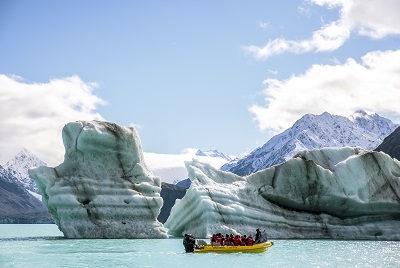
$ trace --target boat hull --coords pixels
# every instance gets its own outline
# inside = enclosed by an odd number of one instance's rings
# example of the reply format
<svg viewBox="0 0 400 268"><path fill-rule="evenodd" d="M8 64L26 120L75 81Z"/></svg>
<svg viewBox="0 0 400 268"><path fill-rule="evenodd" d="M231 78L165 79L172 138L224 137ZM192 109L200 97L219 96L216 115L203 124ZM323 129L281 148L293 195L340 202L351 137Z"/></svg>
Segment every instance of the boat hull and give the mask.
<svg viewBox="0 0 400 268"><path fill-rule="evenodd" d="M209 252L218 253L240 253L238 252L245 253L260 253L264 252L268 248L272 246L273 242L268 241L270 242L265 242L258 244L257 244L250 246L213 246L209 245L203 246L197 249L194 249L194 253L211 253Z"/></svg>

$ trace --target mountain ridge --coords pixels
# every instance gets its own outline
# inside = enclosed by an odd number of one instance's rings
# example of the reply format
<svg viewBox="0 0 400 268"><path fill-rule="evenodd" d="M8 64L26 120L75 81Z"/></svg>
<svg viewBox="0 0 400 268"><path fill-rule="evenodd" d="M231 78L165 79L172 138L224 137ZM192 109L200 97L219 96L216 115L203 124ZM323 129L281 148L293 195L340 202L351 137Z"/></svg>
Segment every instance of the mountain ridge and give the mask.
<svg viewBox="0 0 400 268"><path fill-rule="evenodd" d="M333 115L327 112L318 115L310 114L305 115L295 122L293 126L273 137L262 146L257 148L246 156L240 159L232 161L222 166L221 170L231 172L241 176L249 175L265 168L285 162L299 152L303 150L308 150L326 147L360 147L369 150L376 148L398 125L386 118L382 117L375 113L368 113L362 110L358 110L353 114L348 117L337 115Z"/></svg>
<svg viewBox="0 0 400 268"><path fill-rule="evenodd" d="M0 165L0 223L51 223L52 221L50 216L47 212L46 207L35 196L31 194L19 180L13 176L13 175L9 170L4 168Z"/></svg>
<svg viewBox="0 0 400 268"><path fill-rule="evenodd" d="M224 159L228 161L232 161L233 159L229 156L228 156L221 152L216 149L215 149L204 151L200 149L198 149L198 150L195 154L195 155L200 156L214 157L218 157Z"/></svg>
<svg viewBox="0 0 400 268"><path fill-rule="evenodd" d="M46 166L47 164L41 160L35 155L25 148L20 151L11 159L3 166L27 189L27 190L37 194L40 194L35 182L29 177L28 170L33 167Z"/></svg>

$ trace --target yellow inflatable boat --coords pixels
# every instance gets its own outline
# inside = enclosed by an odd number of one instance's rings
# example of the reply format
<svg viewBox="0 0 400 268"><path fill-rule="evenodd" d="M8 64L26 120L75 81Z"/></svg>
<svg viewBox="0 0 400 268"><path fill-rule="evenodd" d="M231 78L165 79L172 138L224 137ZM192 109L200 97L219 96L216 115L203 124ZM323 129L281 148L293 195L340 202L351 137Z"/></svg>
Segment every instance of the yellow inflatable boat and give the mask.
<svg viewBox="0 0 400 268"><path fill-rule="evenodd" d="M209 245L199 246L198 248L194 248L194 253L207 253L211 252L216 253L240 253L238 252L247 253L260 253L264 252L268 248L272 246L273 242L269 241L268 242L258 243L260 244L255 244L251 246L215 246Z"/></svg>

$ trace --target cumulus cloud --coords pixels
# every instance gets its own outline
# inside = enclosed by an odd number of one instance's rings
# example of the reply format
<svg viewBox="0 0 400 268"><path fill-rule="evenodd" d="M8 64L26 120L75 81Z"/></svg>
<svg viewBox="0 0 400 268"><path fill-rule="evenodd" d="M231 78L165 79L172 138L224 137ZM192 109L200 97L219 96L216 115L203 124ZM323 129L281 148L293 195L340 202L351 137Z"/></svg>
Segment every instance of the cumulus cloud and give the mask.
<svg viewBox="0 0 400 268"><path fill-rule="evenodd" d="M400 1L396 0L356 0L350 1L342 0L342 18L349 27L361 35L368 36L377 39L382 38L388 35L400 35L400 18L399 14L400 6Z"/></svg>
<svg viewBox="0 0 400 268"><path fill-rule="evenodd" d="M265 59L273 55L290 52L299 54L314 51L318 52L331 51L335 50L341 47L349 38L352 33L370 37L376 39L382 38L388 35L400 35L400 16L397 15L400 8L400 1L394 0L309 0L310 3L329 8L339 8L339 19L325 24L318 30L313 32L310 38L303 40L288 40L281 38L272 40L262 47L254 45L246 46L245 50L259 59Z"/></svg>
<svg viewBox="0 0 400 268"><path fill-rule="evenodd" d="M57 79L53 79L45 83L27 83L20 77L0 74L0 149L2 161L7 160L17 152L23 148L27 148L44 161L51 165L55 165L62 162L64 151L61 135L62 127L69 122L79 120L103 120L103 118L96 110L99 105L104 105L105 101L94 95L93 90L97 88L99 84L83 82L78 76L74 76Z"/></svg>
<svg viewBox="0 0 400 268"><path fill-rule="evenodd" d="M261 130L270 130L277 133L289 127L303 115L308 113L319 114L327 111L346 116L358 109L368 110L383 114L390 114L395 117L400 115L400 109L398 103L400 99L400 50L395 51L376 51L366 54L359 63L350 57L344 64L328 65L314 65L302 75L294 76L286 80L268 79L264 82L267 87L264 92L266 105L254 105L249 108Z"/></svg>

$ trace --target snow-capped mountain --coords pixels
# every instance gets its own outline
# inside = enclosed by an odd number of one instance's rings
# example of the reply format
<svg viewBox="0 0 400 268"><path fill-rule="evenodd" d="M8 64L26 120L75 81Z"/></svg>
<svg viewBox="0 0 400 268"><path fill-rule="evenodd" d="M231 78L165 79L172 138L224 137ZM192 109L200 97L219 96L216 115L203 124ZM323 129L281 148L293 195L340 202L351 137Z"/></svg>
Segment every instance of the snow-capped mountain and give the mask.
<svg viewBox="0 0 400 268"><path fill-rule="evenodd" d="M23 189L24 187L13 175L9 170L4 168L4 167L0 165L0 178L2 178L2 180L9 182L16 183L22 187Z"/></svg>
<svg viewBox="0 0 400 268"><path fill-rule="evenodd" d="M375 113L370 114L360 110L348 117L333 115L327 112L320 115L307 114L300 119L290 128L272 138L263 146L256 149L248 155L238 160L233 161L221 167L221 170L229 171L242 176L250 174L274 165L282 163L294 156L298 151L329 147L360 147L369 150L376 148L383 140L387 136L395 130L398 126L388 119L382 117Z"/></svg>
<svg viewBox="0 0 400 268"><path fill-rule="evenodd" d="M47 212L46 207L26 189L24 185L16 178L12 174L9 170L4 168L0 164L0 223L51 223L52 221L50 216Z"/></svg>
<svg viewBox="0 0 400 268"><path fill-rule="evenodd" d="M33 180L29 177L28 173L28 169L34 167L43 166L47 165L32 153L25 149L24 149L18 153L10 160L5 164L5 168L23 185L25 189L29 191L34 193L39 194L38 188Z"/></svg>
<svg viewBox="0 0 400 268"><path fill-rule="evenodd" d="M217 157L224 159L227 161L232 161L233 159L229 156L225 155L224 153L220 152L217 150L216 149L212 150L203 151L199 149L195 154L197 156Z"/></svg>

